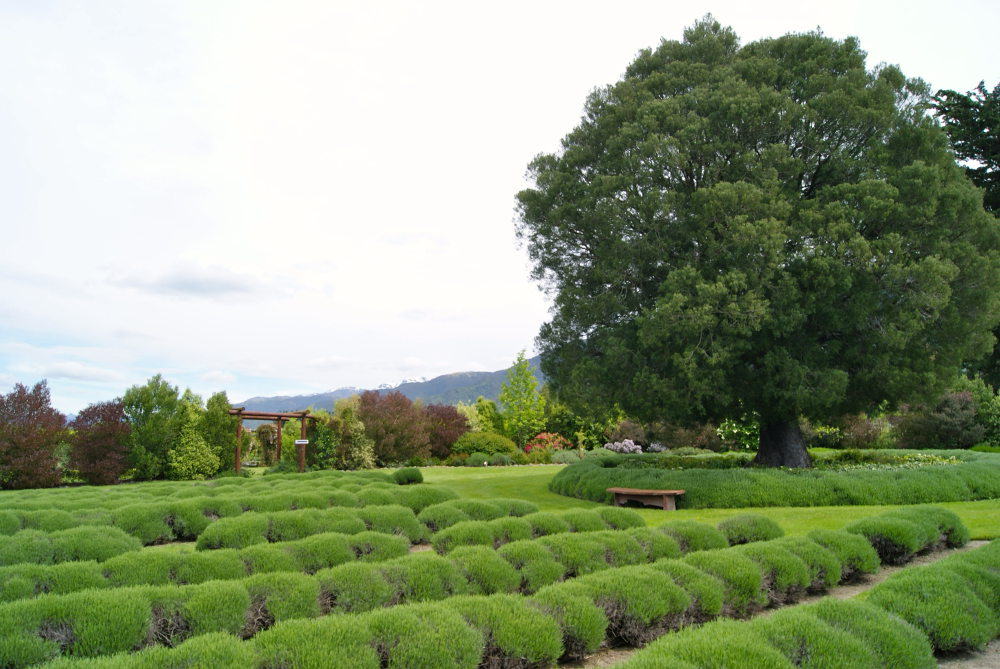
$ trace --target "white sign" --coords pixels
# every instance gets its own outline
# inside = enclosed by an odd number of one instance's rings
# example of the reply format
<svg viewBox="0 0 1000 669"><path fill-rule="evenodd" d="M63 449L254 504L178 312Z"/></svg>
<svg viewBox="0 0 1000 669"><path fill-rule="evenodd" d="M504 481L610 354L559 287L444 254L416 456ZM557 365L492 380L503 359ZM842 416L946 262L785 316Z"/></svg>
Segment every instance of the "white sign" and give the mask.
<svg viewBox="0 0 1000 669"><path fill-rule="evenodd" d="M307 445L309 444L309 440L305 439L299 439L294 441L295 445Z"/></svg>

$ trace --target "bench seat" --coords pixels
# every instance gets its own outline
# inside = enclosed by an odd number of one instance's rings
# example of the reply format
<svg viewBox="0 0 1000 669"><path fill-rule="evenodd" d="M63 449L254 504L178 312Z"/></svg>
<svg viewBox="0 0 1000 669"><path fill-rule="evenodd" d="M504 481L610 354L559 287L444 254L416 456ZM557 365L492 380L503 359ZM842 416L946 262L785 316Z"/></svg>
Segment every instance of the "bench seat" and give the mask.
<svg viewBox="0 0 1000 669"><path fill-rule="evenodd" d="M686 490L653 490L612 487L605 490L614 495L613 505L622 506L631 501L646 505L657 506L667 511L676 509L676 496L685 494Z"/></svg>

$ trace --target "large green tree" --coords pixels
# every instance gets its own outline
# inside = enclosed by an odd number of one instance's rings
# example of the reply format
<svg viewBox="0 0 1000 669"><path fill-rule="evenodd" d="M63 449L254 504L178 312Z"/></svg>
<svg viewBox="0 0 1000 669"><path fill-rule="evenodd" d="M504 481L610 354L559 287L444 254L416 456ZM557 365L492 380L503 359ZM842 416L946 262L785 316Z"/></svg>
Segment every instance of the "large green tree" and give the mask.
<svg viewBox="0 0 1000 669"><path fill-rule="evenodd" d="M939 90L934 99L936 114L942 122L957 156L970 179L983 190L984 207L996 216L1000 216L1000 82L989 92L982 81L975 89L964 94L951 90ZM968 371L982 375L994 388L1000 388L1000 340L989 356L983 359L969 362ZM1000 339L1000 324L993 329L994 336Z"/></svg>
<svg viewBox="0 0 1000 669"><path fill-rule="evenodd" d="M498 398L502 408L500 415L504 434L522 448L533 437L545 428L545 399L539 391L538 382L522 349L512 366L508 369L506 379L501 387Z"/></svg>
<svg viewBox="0 0 1000 669"><path fill-rule="evenodd" d="M130 387L124 394L122 400L124 411L131 428L129 440L129 462L134 469L136 480L161 478L166 472L168 452L176 446L180 437L180 426L175 416L180 406L181 399L178 388L170 384L158 373L149 379L145 385Z"/></svg>
<svg viewBox="0 0 1000 669"><path fill-rule="evenodd" d="M928 113L930 98L926 85L887 65L868 70L856 39L837 41L816 33L788 35L741 46L737 36L708 16L685 31L683 38L640 53L619 82L591 93L582 123L564 139L560 153L539 155L529 167L535 186L518 193L519 236L525 241L538 279L554 299L553 318L539 332L543 370L563 399L582 405L618 405L639 419L715 420L755 411L760 415L759 464L808 466L799 417L824 418L939 389L963 360L988 352L998 314L998 238L996 224L983 209L979 193L955 163L944 134Z"/></svg>
<svg viewBox="0 0 1000 669"><path fill-rule="evenodd" d="M1000 216L1000 82L990 92L981 81L975 89L964 94L951 90L939 90L934 98L934 105L937 115L943 123L958 158L964 162L964 168L970 179L984 191L984 207Z"/></svg>

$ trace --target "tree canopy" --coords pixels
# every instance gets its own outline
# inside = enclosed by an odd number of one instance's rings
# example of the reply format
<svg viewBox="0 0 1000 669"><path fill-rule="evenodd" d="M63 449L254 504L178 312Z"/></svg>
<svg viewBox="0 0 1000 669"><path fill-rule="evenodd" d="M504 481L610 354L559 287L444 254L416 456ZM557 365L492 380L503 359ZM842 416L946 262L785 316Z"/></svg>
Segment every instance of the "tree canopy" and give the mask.
<svg viewBox="0 0 1000 669"><path fill-rule="evenodd" d="M939 90L934 98L935 110L951 140L956 154L962 161L966 161L965 170L972 181L984 190L984 206L988 210L1000 216L1000 82L989 92L982 81L975 89L964 94L951 90Z"/></svg>
<svg viewBox="0 0 1000 669"><path fill-rule="evenodd" d="M756 411L761 424L759 463L800 466L809 464L797 422L801 415L820 419L937 389L963 361L988 352L998 314L998 239L996 223L982 208L980 195L957 166L944 134L928 113L930 98L926 85L887 65L869 69L856 39L834 40L817 33L787 35L741 46L737 35L708 16L685 31L684 37L641 52L620 81L590 94L581 124L563 139L561 152L536 156L528 169L535 186L518 193L519 237L526 242L536 278L553 298L553 316L538 335L543 371L563 399L579 406L619 406L644 420L714 420Z"/></svg>

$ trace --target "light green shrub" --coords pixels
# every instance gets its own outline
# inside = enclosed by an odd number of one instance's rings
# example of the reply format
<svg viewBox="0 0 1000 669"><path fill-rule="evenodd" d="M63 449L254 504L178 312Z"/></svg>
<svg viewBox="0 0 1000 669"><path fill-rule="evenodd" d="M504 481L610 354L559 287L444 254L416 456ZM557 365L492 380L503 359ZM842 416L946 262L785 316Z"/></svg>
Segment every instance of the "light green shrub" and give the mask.
<svg viewBox="0 0 1000 669"><path fill-rule="evenodd" d="M520 517L505 517L486 522L493 536L493 546L498 547L512 541L530 539L532 536L532 528L529 522Z"/></svg>
<svg viewBox="0 0 1000 669"><path fill-rule="evenodd" d="M618 507L602 507L595 510L597 514L603 520L609 529L618 530L633 528L645 527L646 524L641 515L634 510Z"/></svg>
<svg viewBox="0 0 1000 669"><path fill-rule="evenodd" d="M418 520L412 509L408 507L396 504L380 506L362 508L356 511L357 517L364 522L366 528L372 531L405 536L412 543L417 543L426 539L429 531Z"/></svg>
<svg viewBox="0 0 1000 669"><path fill-rule="evenodd" d="M430 552L423 552L380 563L378 567L384 578L395 590L394 599L400 602L435 601L459 594L468 594L470 587L456 563Z"/></svg>
<svg viewBox="0 0 1000 669"><path fill-rule="evenodd" d="M428 485L414 485L401 490L397 502L409 507L418 514L430 506L458 498L458 494L449 488L445 488Z"/></svg>
<svg viewBox="0 0 1000 669"><path fill-rule="evenodd" d="M410 540L400 535L391 535L375 532L365 531L347 537L351 549L354 553L356 559L364 561L377 562L406 555L410 548Z"/></svg>
<svg viewBox="0 0 1000 669"><path fill-rule="evenodd" d="M537 537L571 531L570 530L569 524L551 512L535 512L522 517L529 523L531 527L533 537Z"/></svg>
<svg viewBox="0 0 1000 669"><path fill-rule="evenodd" d="M650 567L667 575L691 597L691 604L687 613L688 620L694 624L702 623L719 616L722 612L726 589L722 581L718 578L678 559L665 559L654 562Z"/></svg>
<svg viewBox="0 0 1000 669"><path fill-rule="evenodd" d="M248 645L254 649L258 664L249 664L240 666L279 667L294 667L298 669L381 669L380 658L372 644L372 636L366 623L356 616L335 616L312 620L293 620L280 623L256 636Z"/></svg>
<svg viewBox="0 0 1000 669"><path fill-rule="evenodd" d="M839 530L831 530L817 529L810 532L808 537L834 554L841 564L839 583L851 582L862 575L877 573L880 567L880 560L876 551L864 536Z"/></svg>
<svg viewBox="0 0 1000 669"><path fill-rule="evenodd" d="M459 522L471 520L471 518L468 514L452 505L447 503L439 503L428 506L418 513L418 520L426 526L432 532L437 532L453 525Z"/></svg>
<svg viewBox="0 0 1000 669"><path fill-rule="evenodd" d="M197 539L196 550L207 550L219 548L243 548L254 544L266 542L270 526L270 519L266 513L246 513L239 516L219 519L208 526Z"/></svg>
<svg viewBox="0 0 1000 669"><path fill-rule="evenodd" d="M569 593L586 595L603 608L608 618L607 636L610 642L638 646L668 631L679 628L683 623L685 613L691 605L691 598L668 575L647 566L633 566L593 573L552 587L565 589Z"/></svg>
<svg viewBox="0 0 1000 669"><path fill-rule="evenodd" d="M335 533L321 533L296 541L278 544L283 550L293 557L300 570L308 574L312 574L321 569L335 566L355 559L355 554L352 548L349 535Z"/></svg>
<svg viewBox="0 0 1000 669"><path fill-rule="evenodd" d="M850 633L829 625L799 608L789 608L776 612L772 615L756 619L747 624L747 633L764 639L796 666L815 667L880 667L879 658L873 649Z"/></svg>
<svg viewBox="0 0 1000 669"><path fill-rule="evenodd" d="M554 583L562 579L566 569L557 561L551 551L537 541L528 540L509 543L499 548L496 552L515 568L520 575L521 579L519 590L523 593L532 593L547 585Z"/></svg>
<svg viewBox="0 0 1000 669"><path fill-rule="evenodd" d="M430 667L437 669L471 669L478 666L483 655L484 641L481 633L467 623L461 614L447 607L441 603L389 608L373 611L360 618L370 631L373 645L378 656L384 658L382 666L391 669Z"/></svg>
<svg viewBox="0 0 1000 669"><path fill-rule="evenodd" d="M138 551L143 544L136 538L115 527L83 526L50 533L53 543L53 562L63 562L85 560L102 561L114 556L133 551Z"/></svg>
<svg viewBox="0 0 1000 669"><path fill-rule="evenodd" d="M461 571L463 576L468 583L472 594L488 595L498 593L516 593L521 583L521 575L494 550L481 546L467 546L457 548L449 553L448 557Z"/></svg>
<svg viewBox="0 0 1000 669"><path fill-rule="evenodd" d="M809 571L805 563L790 551L772 542L755 542L734 547L733 552L748 557L760 566L768 607L796 601L804 594L811 582Z"/></svg>
<svg viewBox="0 0 1000 669"><path fill-rule="evenodd" d="M976 594L962 576L950 570L930 567L914 567L895 574L868 592L867 601L908 621L926 634L935 650L945 652L979 649L1000 633L1000 622L995 611L991 611Z"/></svg>
<svg viewBox="0 0 1000 669"><path fill-rule="evenodd" d="M406 485L422 483L423 481L423 477L419 468L413 467L406 467L395 471L392 476L395 482L400 485Z"/></svg>
<svg viewBox="0 0 1000 669"><path fill-rule="evenodd" d="M464 465L470 467L482 467L488 465L491 456L488 454L480 452L474 452L466 458Z"/></svg>
<svg viewBox="0 0 1000 669"><path fill-rule="evenodd" d="M567 523L570 527L570 532L583 532L598 531L608 529L608 525L598 513L592 510L586 509L575 509L559 513L560 519Z"/></svg>
<svg viewBox="0 0 1000 669"><path fill-rule="evenodd" d="M593 533L565 533L540 538L534 541L544 547L553 555L558 563L562 565L564 578L571 578L607 569L608 565L605 558L605 546L601 541L593 537Z"/></svg>
<svg viewBox="0 0 1000 669"><path fill-rule="evenodd" d="M796 666L764 640L746 632L747 623L725 620L718 620L699 627L688 628L660 638L622 664L618 665L618 669L661 669L665 667L684 669L688 667L736 668L749 667L756 669L792 669Z"/></svg>
<svg viewBox="0 0 1000 669"><path fill-rule="evenodd" d="M802 609L831 626L844 631L866 644L879 657L874 667L894 667L900 669L933 669L937 664L927 637L910 624L876 606L855 599L845 600L826 598Z"/></svg>
<svg viewBox="0 0 1000 669"><path fill-rule="evenodd" d="M454 597L444 602L447 607L459 612L471 626L479 631L485 641L481 664L502 665L513 662L523 665L545 666L554 663L562 654L562 631L555 619L523 598L503 594L499 595Z"/></svg>
<svg viewBox="0 0 1000 669"><path fill-rule="evenodd" d="M689 520L674 520L659 526L660 531L674 538L679 545L682 553L688 553L696 551L725 548L729 545L725 536L715 528L707 524Z"/></svg>
<svg viewBox="0 0 1000 669"><path fill-rule="evenodd" d="M683 558L684 562L720 579L726 588L723 606L723 615L731 617L747 617L767 603L767 595L763 588L762 569L749 558L730 550L711 550L692 553Z"/></svg>
<svg viewBox="0 0 1000 669"><path fill-rule="evenodd" d="M343 613L363 612L373 610L390 604L396 594L396 588L386 580L377 564L353 562L317 572L315 576L320 587L321 595L321 610Z"/></svg>
<svg viewBox="0 0 1000 669"><path fill-rule="evenodd" d="M603 608L594 603L589 596L574 594L558 588L543 588L531 598L539 607L554 618L560 627L563 653L560 659L570 661L577 661L596 651L604 640L608 624L608 620Z"/></svg>
<svg viewBox="0 0 1000 669"><path fill-rule="evenodd" d="M882 564L899 565L910 561L915 554L927 547L928 536L925 527L901 518L893 518L884 515L862 519L849 524L844 528L847 532L858 534L866 538L878 554Z"/></svg>
<svg viewBox="0 0 1000 669"><path fill-rule="evenodd" d="M823 592L837 585L840 581L842 570L842 565L836 555L816 542L808 538L800 536L792 536L774 540L770 544L787 550L803 561L808 570L809 578L809 584L807 590L812 593Z"/></svg>
<svg viewBox="0 0 1000 669"><path fill-rule="evenodd" d="M774 539L784 536L784 532L776 522L765 516L753 513L744 513L729 518L718 523L717 528L726 538L730 546Z"/></svg>
<svg viewBox="0 0 1000 669"><path fill-rule="evenodd" d="M681 556L681 551L678 543L673 537L661 532L656 528L638 527L625 530L626 534L636 540L645 552L645 562L652 562L664 558L677 558Z"/></svg>
<svg viewBox="0 0 1000 669"><path fill-rule="evenodd" d="M445 554L459 546L479 545L492 547L494 542L493 532L488 522L471 520L459 522L436 533L432 539L432 546L437 553Z"/></svg>
<svg viewBox="0 0 1000 669"><path fill-rule="evenodd" d="M266 629L275 622L298 618L312 618L320 615L320 581L307 575L290 572L274 572L249 576L241 582L250 596L250 612L247 616L247 622L242 634L246 638Z"/></svg>
<svg viewBox="0 0 1000 669"><path fill-rule="evenodd" d="M215 581L184 589L186 596L180 607L180 612L189 629L192 636L213 633L224 633L228 635L239 635L247 623L247 614L250 609L251 597L246 584L238 581Z"/></svg>

